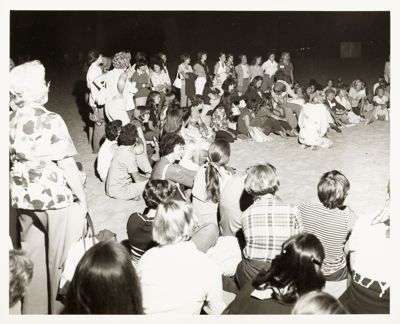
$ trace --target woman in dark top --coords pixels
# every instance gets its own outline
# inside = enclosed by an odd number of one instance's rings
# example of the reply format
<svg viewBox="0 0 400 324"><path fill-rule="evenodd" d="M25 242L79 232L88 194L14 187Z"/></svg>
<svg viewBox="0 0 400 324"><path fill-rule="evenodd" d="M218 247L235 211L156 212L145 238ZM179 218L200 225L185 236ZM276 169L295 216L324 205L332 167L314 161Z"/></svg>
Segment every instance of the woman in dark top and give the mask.
<svg viewBox="0 0 400 324"><path fill-rule="evenodd" d="M281 254L275 257L268 270L263 270L249 283L240 290L235 299L225 310L222 314L290 314L295 303L299 297L311 291L320 290L325 286L325 279L320 269L322 263L324 258L324 250L321 243L315 235L311 234L301 233L290 238L283 244Z"/></svg>
<svg viewBox="0 0 400 324"><path fill-rule="evenodd" d="M245 96L246 100L255 100L260 105L263 100L262 91L262 86L263 78L260 76L256 76L250 83L246 91Z"/></svg>
<svg viewBox="0 0 400 324"><path fill-rule="evenodd" d="M143 193L143 197L147 208L142 213L134 212L129 218L127 224L127 232L130 250L133 261L136 266L137 264L143 254L149 249L157 245L153 240L152 232L154 219L158 205L163 202L174 194L176 190L175 186L168 182L168 180L150 180L146 185Z"/></svg>
<svg viewBox="0 0 400 324"><path fill-rule="evenodd" d="M236 80L231 77L228 77L223 83L222 85L223 95L221 99L221 103L225 108L225 110L228 120L231 116L232 110L232 104L239 101L244 98L241 96L236 88Z"/></svg>
<svg viewBox="0 0 400 324"><path fill-rule="evenodd" d="M288 52L283 52L281 56L280 63L279 61L278 67L278 71L281 70L284 72L285 77L284 81L285 81L290 85L292 85L294 81L293 72L293 65L290 61L290 53Z"/></svg>

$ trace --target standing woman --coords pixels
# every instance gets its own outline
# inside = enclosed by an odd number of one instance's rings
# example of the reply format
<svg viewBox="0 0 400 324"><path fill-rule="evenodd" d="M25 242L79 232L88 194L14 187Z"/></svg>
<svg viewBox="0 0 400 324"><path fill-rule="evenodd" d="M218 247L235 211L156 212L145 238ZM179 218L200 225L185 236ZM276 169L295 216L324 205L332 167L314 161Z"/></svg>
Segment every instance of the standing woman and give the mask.
<svg viewBox="0 0 400 324"><path fill-rule="evenodd" d="M152 90L155 91L159 92L161 98L160 105L161 107L165 99L165 94L169 92L171 89L171 82L168 75L166 73L163 69L163 64L161 60L157 60L151 64L150 80L152 85Z"/></svg>
<svg viewBox="0 0 400 324"><path fill-rule="evenodd" d="M229 77L236 78L236 75L234 63L234 58L233 54L229 53L226 55L227 61L226 59L226 64L227 76Z"/></svg>
<svg viewBox="0 0 400 324"><path fill-rule="evenodd" d="M214 74L217 82L216 86L219 88L221 88L222 84L226 79L228 75L227 72L226 56L225 53L220 52L219 57L219 61L215 64L214 69Z"/></svg>
<svg viewBox="0 0 400 324"><path fill-rule="evenodd" d="M275 54L273 53L269 53L268 56L268 60L263 63L262 67L264 75L263 76L263 84L262 88L263 92L265 92L272 89L272 88L274 84L274 76L276 72L278 69L278 64L275 60Z"/></svg>
<svg viewBox="0 0 400 324"><path fill-rule="evenodd" d="M148 96L150 92L149 87L150 89L150 81L148 73L146 71L147 68L146 61L141 59L136 63L135 67L136 71L135 71L130 79L131 82L135 82L136 83L136 87L138 91L135 95L135 103L136 107L140 106L144 106L146 104L147 96Z"/></svg>
<svg viewBox="0 0 400 324"><path fill-rule="evenodd" d="M88 132L89 142L93 149L93 153L97 153L99 149L99 143L95 143L93 139L93 135L95 124L99 118L99 109L103 109L103 107L100 108L96 101L99 90L94 83L95 79L102 75L102 62L103 64L102 55L96 50L94 49L89 51L88 56L87 62L89 66L88 71L86 75L87 86L89 90L88 103L91 109L89 114L89 118L91 122L88 128Z"/></svg>
<svg viewBox="0 0 400 324"><path fill-rule="evenodd" d="M18 109L10 114L9 128L10 150L10 192L13 208L17 209L21 238L21 247L34 264L32 283L27 289L22 308L22 314L37 314L58 313L61 304L56 301L58 286L61 275L61 268L71 243L80 238L87 210L87 203L80 175L73 156L77 153L63 119L57 114L49 111L43 106L48 100L49 84L45 80L45 67L38 61L31 61L16 67L10 73L10 94ZM79 203L74 203L74 195Z"/></svg>
<svg viewBox="0 0 400 324"><path fill-rule="evenodd" d="M292 85L294 81L293 72L293 65L290 61L290 53L288 52L283 52L281 56L280 62L279 62L278 66L278 70L282 70L284 73L285 77L284 82L285 80L288 84Z"/></svg>
<svg viewBox="0 0 400 324"><path fill-rule="evenodd" d="M207 57L207 53L203 51L200 51L197 55L197 59L198 59L197 63L193 66L193 70L197 77L195 81L195 94L198 95L202 95L207 78L209 74L209 70L207 65L206 63Z"/></svg>
<svg viewBox="0 0 400 324"><path fill-rule="evenodd" d="M191 59L189 54L185 53L181 55L181 63L178 67L178 73L177 71L178 76L181 80L181 87L180 91L181 99L181 107L186 107L191 104L190 103L190 99L186 96L186 81L189 77L188 73L193 73L193 70L190 64Z"/></svg>
<svg viewBox="0 0 400 324"><path fill-rule="evenodd" d="M239 56L241 63L239 64L235 67L235 71L237 76L237 88L240 93L244 94L250 82L250 68L247 62L247 56L243 54Z"/></svg>
<svg viewBox="0 0 400 324"><path fill-rule="evenodd" d="M257 76L263 77L263 70L261 65L262 61L262 57L260 56L255 56L252 61L250 67L250 81L254 79Z"/></svg>

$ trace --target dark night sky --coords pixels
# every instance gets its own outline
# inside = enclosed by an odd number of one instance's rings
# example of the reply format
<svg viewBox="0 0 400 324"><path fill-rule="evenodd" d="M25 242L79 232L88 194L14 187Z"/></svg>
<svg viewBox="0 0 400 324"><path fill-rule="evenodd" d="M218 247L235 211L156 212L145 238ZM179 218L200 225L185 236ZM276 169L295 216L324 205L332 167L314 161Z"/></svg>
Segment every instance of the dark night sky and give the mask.
<svg viewBox="0 0 400 324"><path fill-rule="evenodd" d="M385 56L389 53L390 29L390 12L384 12L200 12L148 12L64 11L11 11L10 41L11 55L30 54L39 58L55 55L68 51L75 54L79 51L86 53L88 49L95 47L110 55L118 50L143 51L149 54L161 50L166 51L170 57L177 57L183 52L194 54L199 50L206 49L213 59L220 50L237 54L244 52L251 56L257 54L263 54L272 49L278 50L310 47L321 56L338 56L340 41L363 41L363 55L372 56Z"/></svg>

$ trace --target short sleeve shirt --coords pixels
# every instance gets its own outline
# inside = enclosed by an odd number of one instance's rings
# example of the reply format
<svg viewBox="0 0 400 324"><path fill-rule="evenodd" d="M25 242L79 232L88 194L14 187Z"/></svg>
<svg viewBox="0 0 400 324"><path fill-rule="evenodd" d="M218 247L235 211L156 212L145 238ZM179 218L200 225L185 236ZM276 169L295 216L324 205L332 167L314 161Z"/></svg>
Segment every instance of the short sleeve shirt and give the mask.
<svg viewBox="0 0 400 324"><path fill-rule="evenodd" d="M62 171L55 162L76 155L76 150L63 119L57 114L49 111L41 106L19 108L10 114L9 124L10 176L10 189L13 208L34 210L44 210L65 208L73 202L73 195L67 184Z"/></svg>
<svg viewBox="0 0 400 324"><path fill-rule="evenodd" d="M138 172L138 168L136 163L135 154L132 146L119 146L115 152L111 163L107 178L107 182L106 184L108 193L110 190L117 191L121 188L134 183L130 174Z"/></svg>

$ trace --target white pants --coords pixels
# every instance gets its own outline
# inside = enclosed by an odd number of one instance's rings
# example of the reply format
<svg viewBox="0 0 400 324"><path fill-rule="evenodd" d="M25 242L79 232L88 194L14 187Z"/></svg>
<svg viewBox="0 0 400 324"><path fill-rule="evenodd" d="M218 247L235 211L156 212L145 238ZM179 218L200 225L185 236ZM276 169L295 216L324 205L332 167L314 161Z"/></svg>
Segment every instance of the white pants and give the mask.
<svg viewBox="0 0 400 324"><path fill-rule="evenodd" d="M197 79L195 81L195 89L196 95L203 95L204 85L205 87L206 82L206 78L204 77L197 77Z"/></svg>

